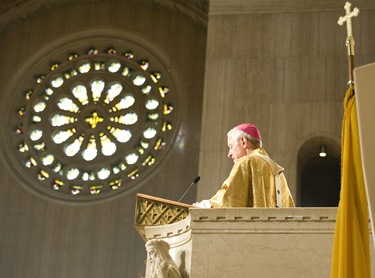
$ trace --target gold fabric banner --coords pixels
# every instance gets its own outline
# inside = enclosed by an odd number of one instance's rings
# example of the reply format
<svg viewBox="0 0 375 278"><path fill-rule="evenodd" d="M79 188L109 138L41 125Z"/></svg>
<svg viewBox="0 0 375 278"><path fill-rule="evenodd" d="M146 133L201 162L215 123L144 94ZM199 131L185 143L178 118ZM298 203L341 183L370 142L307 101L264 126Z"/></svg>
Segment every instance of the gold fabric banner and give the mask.
<svg viewBox="0 0 375 278"><path fill-rule="evenodd" d="M342 146L341 169L341 185L340 200L337 213L333 247L331 274L331 278L352 278L356 277L365 278L370 278L370 257L369 234L369 218L366 191L362 167L356 105L354 90L351 85L345 95L344 104L344 114L342 128Z"/></svg>

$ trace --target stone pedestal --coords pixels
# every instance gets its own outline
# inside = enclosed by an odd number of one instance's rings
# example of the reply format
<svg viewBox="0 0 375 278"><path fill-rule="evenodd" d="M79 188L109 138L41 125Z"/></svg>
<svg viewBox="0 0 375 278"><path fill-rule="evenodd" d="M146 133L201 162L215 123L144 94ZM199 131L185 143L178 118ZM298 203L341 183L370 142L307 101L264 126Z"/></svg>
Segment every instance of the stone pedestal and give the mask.
<svg viewBox="0 0 375 278"><path fill-rule="evenodd" d="M146 241L154 238L163 239L171 245L170 253L180 270L182 277L199 278L232 278L255 277L259 278L280 277L302 277L306 278L329 277L331 269L331 260L336 213L337 208L285 208L281 209L269 208L242 208L206 209L190 208L188 216L177 222L165 225L151 226L144 226L144 237ZM374 253L371 249L371 258L374 259Z"/></svg>

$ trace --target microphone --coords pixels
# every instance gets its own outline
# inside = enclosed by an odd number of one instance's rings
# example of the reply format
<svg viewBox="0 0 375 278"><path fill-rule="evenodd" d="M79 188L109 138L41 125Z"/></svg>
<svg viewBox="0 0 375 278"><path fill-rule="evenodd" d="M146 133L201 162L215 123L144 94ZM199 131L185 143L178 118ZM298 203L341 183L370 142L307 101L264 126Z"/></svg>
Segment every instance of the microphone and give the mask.
<svg viewBox="0 0 375 278"><path fill-rule="evenodd" d="M190 185L183 195L182 196L178 201L179 203L183 198L193 185L198 183L200 179L200 176L197 176L194 180Z"/></svg>

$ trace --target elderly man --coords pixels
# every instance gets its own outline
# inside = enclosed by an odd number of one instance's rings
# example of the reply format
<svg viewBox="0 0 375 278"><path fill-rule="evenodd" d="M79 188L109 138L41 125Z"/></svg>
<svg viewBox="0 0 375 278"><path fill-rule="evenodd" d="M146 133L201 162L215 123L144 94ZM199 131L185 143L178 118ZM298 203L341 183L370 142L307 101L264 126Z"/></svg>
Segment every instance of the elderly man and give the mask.
<svg viewBox="0 0 375 278"><path fill-rule="evenodd" d="M211 199L202 201L193 205L205 208L236 207L295 207L294 202L287 184L286 178L283 173L284 169L271 159L262 147L262 138L258 129L254 124L246 123L235 127L228 132L227 137L229 150L228 157L234 160L234 165L229 176L224 182L221 188Z"/></svg>

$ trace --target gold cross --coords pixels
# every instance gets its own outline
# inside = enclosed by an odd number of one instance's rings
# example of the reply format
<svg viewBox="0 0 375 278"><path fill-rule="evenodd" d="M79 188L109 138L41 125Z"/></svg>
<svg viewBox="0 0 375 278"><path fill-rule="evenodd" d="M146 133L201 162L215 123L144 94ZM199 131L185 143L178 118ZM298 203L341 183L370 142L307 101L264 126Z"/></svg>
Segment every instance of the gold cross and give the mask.
<svg viewBox="0 0 375 278"><path fill-rule="evenodd" d="M352 17L357 17L359 13L359 9L358 8L354 8L352 12L351 10L351 6L352 6L350 2L346 2L344 8L346 12L346 15L339 18L338 23L341 27L346 21L347 31L347 37L346 44L348 48L348 56L353 55L354 57L354 48L355 42L353 37L352 28Z"/></svg>
<svg viewBox="0 0 375 278"><path fill-rule="evenodd" d="M98 123L103 122L104 119L102 117L98 116L98 113L97 112L93 112L92 116L85 119L85 123L86 122L90 124L92 129L95 129Z"/></svg>

